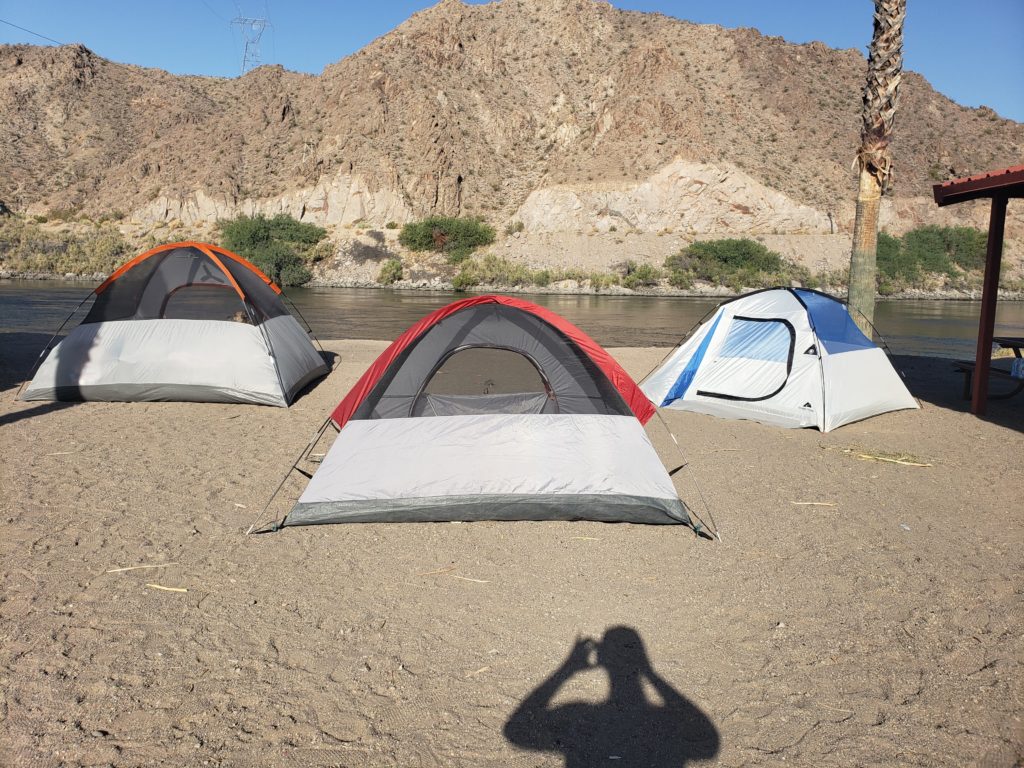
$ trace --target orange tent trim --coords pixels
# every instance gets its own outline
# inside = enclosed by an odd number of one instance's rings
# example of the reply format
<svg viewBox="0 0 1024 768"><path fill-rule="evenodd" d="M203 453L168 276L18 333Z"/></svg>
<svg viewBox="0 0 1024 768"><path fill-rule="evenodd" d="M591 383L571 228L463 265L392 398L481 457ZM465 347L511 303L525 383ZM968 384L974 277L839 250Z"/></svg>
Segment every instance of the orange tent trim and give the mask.
<svg viewBox="0 0 1024 768"><path fill-rule="evenodd" d="M277 294L281 294L282 290L259 269L243 258L221 247L195 241L183 241L158 246L143 253L130 260L120 267L95 289L94 294L99 295L124 274L145 260L160 253L179 248L194 248L210 258L225 275L238 294L242 299L246 299L246 295L217 255L225 256L244 266L255 274Z"/></svg>

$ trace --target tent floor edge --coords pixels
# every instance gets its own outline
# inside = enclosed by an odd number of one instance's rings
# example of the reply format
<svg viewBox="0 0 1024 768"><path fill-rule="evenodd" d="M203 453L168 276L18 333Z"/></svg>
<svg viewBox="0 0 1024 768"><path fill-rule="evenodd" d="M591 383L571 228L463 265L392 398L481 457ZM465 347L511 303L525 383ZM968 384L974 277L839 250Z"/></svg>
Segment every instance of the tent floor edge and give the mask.
<svg viewBox="0 0 1024 768"><path fill-rule="evenodd" d="M392 499L304 502L297 503L283 522L284 526L355 523L514 521L569 521L618 522L663 525L693 525L693 518L679 499L624 496L620 494L471 494L473 495Z"/></svg>

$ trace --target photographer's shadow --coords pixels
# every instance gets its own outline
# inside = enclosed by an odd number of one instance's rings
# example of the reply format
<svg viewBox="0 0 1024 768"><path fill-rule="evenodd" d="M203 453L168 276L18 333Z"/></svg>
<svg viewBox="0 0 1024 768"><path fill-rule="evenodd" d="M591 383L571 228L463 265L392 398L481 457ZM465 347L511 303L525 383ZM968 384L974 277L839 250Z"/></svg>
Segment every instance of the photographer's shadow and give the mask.
<svg viewBox="0 0 1024 768"><path fill-rule="evenodd" d="M632 628L619 626L608 629L600 643L589 640L578 640L563 664L524 700L505 725L504 735L514 745L533 750L564 753L566 768L581 768L601 765L644 766L663 768L685 766L689 760L709 759L718 753L719 734L708 716L678 692L653 670L639 634ZM610 694L607 701L600 703L573 702L557 706L551 704L559 689L575 675L593 667L602 667L610 678ZM646 680L661 702L650 701L641 684Z"/></svg>

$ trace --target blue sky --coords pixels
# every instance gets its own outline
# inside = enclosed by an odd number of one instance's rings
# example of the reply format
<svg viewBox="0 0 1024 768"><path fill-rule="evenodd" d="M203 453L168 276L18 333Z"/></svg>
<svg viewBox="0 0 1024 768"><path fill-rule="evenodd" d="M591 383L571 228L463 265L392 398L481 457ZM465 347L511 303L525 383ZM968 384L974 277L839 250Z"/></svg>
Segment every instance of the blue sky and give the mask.
<svg viewBox="0 0 1024 768"><path fill-rule="evenodd" d="M372 2L313 0L180 0L161 4L146 0L0 0L0 39L0 43L50 43L7 24L15 24L63 43L82 43L101 56L116 61L166 69L176 73L234 76L240 72L243 47L241 32L228 23L236 16L267 17L271 24L261 43L262 62L280 64L291 70L316 73L398 25L412 13L433 4L430 0L379 0ZM905 66L924 75L934 87L959 103L971 106L987 105L1003 116L1024 122L1024 0L909 0L905 34ZM872 32L872 0L620 0L612 0L616 8L653 11L688 20L731 27L749 27L796 42L820 40L833 47L865 50Z"/></svg>

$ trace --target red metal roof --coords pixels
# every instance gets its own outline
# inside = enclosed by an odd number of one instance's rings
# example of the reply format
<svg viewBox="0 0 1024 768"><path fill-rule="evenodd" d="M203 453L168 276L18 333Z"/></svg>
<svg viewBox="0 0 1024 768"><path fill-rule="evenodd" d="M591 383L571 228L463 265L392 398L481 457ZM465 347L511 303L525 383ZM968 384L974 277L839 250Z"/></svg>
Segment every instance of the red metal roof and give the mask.
<svg viewBox="0 0 1024 768"><path fill-rule="evenodd" d="M934 199L939 206L954 204L970 200L995 196L1024 197L1024 164L1004 169L991 171L966 177L950 180L933 186Z"/></svg>

